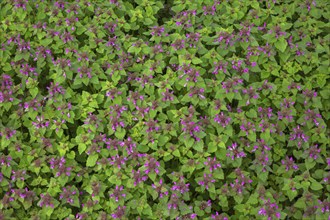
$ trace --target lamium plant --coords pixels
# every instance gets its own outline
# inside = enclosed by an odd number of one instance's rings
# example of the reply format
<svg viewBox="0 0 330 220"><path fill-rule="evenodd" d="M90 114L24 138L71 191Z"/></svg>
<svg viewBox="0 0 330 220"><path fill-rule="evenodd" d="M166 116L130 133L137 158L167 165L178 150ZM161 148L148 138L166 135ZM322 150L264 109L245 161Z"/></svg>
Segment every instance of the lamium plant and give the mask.
<svg viewBox="0 0 330 220"><path fill-rule="evenodd" d="M248 219L300 219L330 220L330 118L329 31L330 5L328 0L253 0L249 1L189 0L96 0L55 1L35 0L7 0L0 3L0 219L63 219L67 220L112 219L172 219L176 220L191 219L243 220Z"/></svg>

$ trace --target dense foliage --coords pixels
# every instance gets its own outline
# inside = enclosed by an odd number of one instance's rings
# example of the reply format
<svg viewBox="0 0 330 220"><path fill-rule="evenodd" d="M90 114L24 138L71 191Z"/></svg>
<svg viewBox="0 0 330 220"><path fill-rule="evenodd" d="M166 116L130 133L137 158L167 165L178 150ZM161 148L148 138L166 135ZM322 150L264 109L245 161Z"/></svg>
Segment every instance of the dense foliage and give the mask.
<svg viewBox="0 0 330 220"><path fill-rule="evenodd" d="M74 1L8 0L1 1L0 68L0 219L241 219L330 219L330 141L329 27L330 8L328 0L254 0L248 1L172 0Z"/></svg>

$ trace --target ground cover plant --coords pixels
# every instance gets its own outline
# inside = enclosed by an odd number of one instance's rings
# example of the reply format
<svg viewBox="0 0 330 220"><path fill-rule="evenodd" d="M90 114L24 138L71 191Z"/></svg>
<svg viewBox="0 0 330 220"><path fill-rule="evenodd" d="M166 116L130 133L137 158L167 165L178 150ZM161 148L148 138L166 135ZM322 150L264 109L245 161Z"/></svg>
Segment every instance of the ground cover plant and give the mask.
<svg viewBox="0 0 330 220"><path fill-rule="evenodd" d="M0 59L0 219L165 219L268 219L330 219L330 147L329 22L329 2L325 0L253 0L249 1L171 0L50 1L36 0L1 0Z"/></svg>

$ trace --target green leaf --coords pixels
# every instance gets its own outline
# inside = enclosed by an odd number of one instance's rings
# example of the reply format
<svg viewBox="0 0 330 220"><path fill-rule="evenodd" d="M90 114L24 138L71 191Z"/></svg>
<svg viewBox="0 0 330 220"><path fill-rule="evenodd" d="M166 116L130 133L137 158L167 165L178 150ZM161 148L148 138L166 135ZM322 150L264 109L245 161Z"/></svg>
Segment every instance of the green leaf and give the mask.
<svg viewBox="0 0 330 220"><path fill-rule="evenodd" d="M180 152L177 148L175 151L174 150L172 154L175 156L180 158L181 154L180 156Z"/></svg>
<svg viewBox="0 0 330 220"><path fill-rule="evenodd" d="M92 167L95 166L96 162L98 158L98 154L92 154L94 155L89 155L86 162L86 166Z"/></svg>
<svg viewBox="0 0 330 220"><path fill-rule="evenodd" d="M80 155L81 154L85 151L87 147L86 144L82 143L79 143L78 147L78 151Z"/></svg>
<svg viewBox="0 0 330 220"><path fill-rule="evenodd" d="M308 170L312 169L316 164L316 162L310 158L309 158L305 160L305 165L307 169Z"/></svg>
<svg viewBox="0 0 330 220"><path fill-rule="evenodd" d="M145 145L139 145L137 148L139 152L145 153L149 151L149 147Z"/></svg>
<svg viewBox="0 0 330 220"><path fill-rule="evenodd" d="M258 177L261 181L262 180L263 183L266 183L268 179L268 172L262 172L258 174Z"/></svg>
<svg viewBox="0 0 330 220"><path fill-rule="evenodd" d="M216 152L217 148L216 143L212 142L211 141L208 145L208 149L207 152L212 153Z"/></svg>
<svg viewBox="0 0 330 220"><path fill-rule="evenodd" d="M299 198L295 204L294 203L294 207L302 209L305 209L306 208L306 204L303 198Z"/></svg>
<svg viewBox="0 0 330 220"><path fill-rule="evenodd" d="M47 38L40 41L40 43L41 45L45 47L52 43L53 39L54 38Z"/></svg>
<svg viewBox="0 0 330 220"><path fill-rule="evenodd" d="M275 47L283 53L284 53L285 49L286 51L287 43L287 42L283 37L281 38L277 41L275 43Z"/></svg>
<svg viewBox="0 0 330 220"><path fill-rule="evenodd" d="M197 140L193 146L194 149L199 152L203 152L204 144L205 143L201 140L199 141L197 143Z"/></svg>
<svg viewBox="0 0 330 220"><path fill-rule="evenodd" d="M145 25L149 25L153 24L153 21L149 18L145 18L144 23Z"/></svg>
<svg viewBox="0 0 330 220"><path fill-rule="evenodd" d="M200 59L195 57L192 59L192 63L195 64L199 64L204 62Z"/></svg>
<svg viewBox="0 0 330 220"><path fill-rule="evenodd" d="M184 4L180 4L178 5L177 5L171 8L171 10L177 13L181 12L185 7L185 5Z"/></svg>
<svg viewBox="0 0 330 220"><path fill-rule="evenodd" d="M29 91L32 96L32 98L35 98L37 96L38 92L38 88L36 87L29 90Z"/></svg>
<svg viewBox="0 0 330 220"><path fill-rule="evenodd" d="M256 134L257 133L253 132L248 135L248 139L254 142L256 142Z"/></svg>
<svg viewBox="0 0 330 220"><path fill-rule="evenodd" d="M3 66L3 70L7 72L11 70L12 68L10 64L9 63L5 63L4 68Z"/></svg>
<svg viewBox="0 0 330 220"><path fill-rule="evenodd" d="M158 140L158 144L159 146L163 146L168 142L169 138L167 136L161 135Z"/></svg>
<svg viewBox="0 0 330 220"><path fill-rule="evenodd" d="M187 137L186 137L184 141L185 144L187 148L191 148L193 145L195 141L193 138Z"/></svg>
<svg viewBox="0 0 330 220"><path fill-rule="evenodd" d="M313 190L317 191L323 189L322 183L321 185L320 183L315 181L316 182L312 182L310 188Z"/></svg>
<svg viewBox="0 0 330 220"><path fill-rule="evenodd" d="M290 201L292 201L297 195L298 194L296 190L288 190L287 193L288 196Z"/></svg>
<svg viewBox="0 0 330 220"><path fill-rule="evenodd" d="M118 131L115 132L115 136L119 139L123 139L126 133L125 129L120 129L122 128L116 130Z"/></svg>

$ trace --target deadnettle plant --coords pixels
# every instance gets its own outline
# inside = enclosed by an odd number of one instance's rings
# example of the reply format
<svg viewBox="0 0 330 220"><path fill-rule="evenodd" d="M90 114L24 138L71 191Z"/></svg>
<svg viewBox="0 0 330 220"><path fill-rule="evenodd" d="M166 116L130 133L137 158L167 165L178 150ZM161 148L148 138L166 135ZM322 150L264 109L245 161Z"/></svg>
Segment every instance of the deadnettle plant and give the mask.
<svg viewBox="0 0 330 220"><path fill-rule="evenodd" d="M329 135L329 81L328 72L329 42L327 28L329 9L326 0L282 1L270 0L232 1L159 1L149 0L121 1L117 0L101 1L45 1L9 0L0 2L0 116L0 219L161 219L297 219L329 219L330 159L328 155Z"/></svg>
<svg viewBox="0 0 330 220"><path fill-rule="evenodd" d="M302 142L308 142L309 138L304 132L300 126L299 125L295 128L293 128L293 132L291 133L290 140L292 141L296 141L298 146L298 148L300 148L302 144Z"/></svg>
<svg viewBox="0 0 330 220"><path fill-rule="evenodd" d="M262 216L266 216L268 218L266 219L271 219L275 218L276 219L280 219L281 217L281 213L279 212L279 208L277 204L270 201L270 199L266 200L265 199L263 206L258 212L258 214Z"/></svg>
<svg viewBox="0 0 330 220"><path fill-rule="evenodd" d="M231 157L232 160L234 160L238 158L242 158L247 156L246 155L240 148L241 147L238 147L237 143L234 142L232 145L227 147L229 151L230 152L226 154L226 156Z"/></svg>

